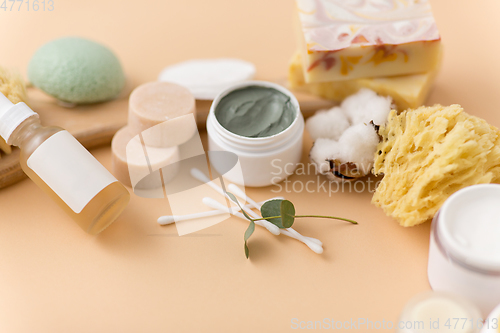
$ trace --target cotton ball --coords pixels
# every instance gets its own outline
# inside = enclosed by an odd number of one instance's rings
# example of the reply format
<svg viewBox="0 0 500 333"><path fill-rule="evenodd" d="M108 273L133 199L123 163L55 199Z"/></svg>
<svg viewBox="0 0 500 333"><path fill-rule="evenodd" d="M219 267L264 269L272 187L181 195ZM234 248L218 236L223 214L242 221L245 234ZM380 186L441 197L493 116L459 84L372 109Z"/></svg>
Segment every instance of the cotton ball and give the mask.
<svg viewBox="0 0 500 333"><path fill-rule="evenodd" d="M359 172L363 175L370 173L373 164L377 146L379 142L379 138L373 126L369 124L357 124L347 129L340 138L338 143L340 147L340 160L346 163L348 162L355 163Z"/></svg>
<svg viewBox="0 0 500 333"><path fill-rule="evenodd" d="M353 125L364 123L367 124L372 121L377 125L383 125L387 120L388 115L391 110L392 99L389 97L378 96L374 91L367 89L362 89L356 93L346 98L341 104L341 108L344 113L351 123Z"/></svg>
<svg viewBox="0 0 500 333"><path fill-rule="evenodd" d="M318 172L322 174L326 173L331 170L330 164L330 160L338 159L340 156L340 147L338 142L334 140L325 138L318 138L314 143L309 156L311 161L316 164Z"/></svg>
<svg viewBox="0 0 500 333"><path fill-rule="evenodd" d="M320 138L329 138L334 140L338 140L341 135L350 125L348 119L342 111L340 107L335 107L329 110L318 111L315 115L307 119L306 124L306 128L310 135L313 140Z"/></svg>

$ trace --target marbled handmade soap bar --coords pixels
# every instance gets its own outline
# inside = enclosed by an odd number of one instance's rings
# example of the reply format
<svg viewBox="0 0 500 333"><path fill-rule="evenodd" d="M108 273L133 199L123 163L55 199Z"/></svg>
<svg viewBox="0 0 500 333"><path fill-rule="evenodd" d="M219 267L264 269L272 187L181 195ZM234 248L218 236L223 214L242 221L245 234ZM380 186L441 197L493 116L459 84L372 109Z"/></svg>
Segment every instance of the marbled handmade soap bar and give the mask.
<svg viewBox="0 0 500 333"><path fill-rule="evenodd" d="M435 68L439 58L440 48L440 36L428 0L296 0L299 14L299 40L306 82L315 82L338 81L359 78L401 75L427 72Z"/></svg>

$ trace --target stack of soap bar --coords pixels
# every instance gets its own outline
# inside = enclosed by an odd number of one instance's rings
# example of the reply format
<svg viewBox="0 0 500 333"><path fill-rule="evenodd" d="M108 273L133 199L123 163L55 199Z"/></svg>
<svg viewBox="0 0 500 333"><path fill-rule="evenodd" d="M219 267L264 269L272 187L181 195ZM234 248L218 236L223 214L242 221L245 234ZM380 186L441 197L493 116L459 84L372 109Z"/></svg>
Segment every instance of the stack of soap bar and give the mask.
<svg viewBox="0 0 500 333"><path fill-rule="evenodd" d="M133 133L137 134L141 133L149 138L148 144L157 147L170 147L177 146L189 140L198 128L190 122L195 110L195 100L192 94L184 87L173 83L163 82L150 82L137 87L131 94L129 100L129 110L128 125Z"/></svg>
<svg viewBox="0 0 500 333"><path fill-rule="evenodd" d="M124 127L115 134L112 143L112 150L113 154L112 165L113 172L116 178L120 180L126 186L138 188L153 188L162 187L161 178L159 174L152 174L164 166L179 162L179 150L177 146L166 148L158 148L145 145L140 135L134 135L129 127ZM167 183L175 174L165 175L164 183Z"/></svg>
<svg viewBox="0 0 500 333"><path fill-rule="evenodd" d="M129 110L128 125L117 132L112 141L112 168L114 176L125 185L140 189L158 188L172 179L175 175L177 169L173 165L179 162L179 146L190 140L196 132L195 109L195 99L186 88L172 83L162 82L152 82L140 86L133 91L129 99Z"/></svg>
<svg viewBox="0 0 500 333"><path fill-rule="evenodd" d="M439 58L441 44L440 37L428 0L366 0L362 1L330 0L296 0L299 14L299 44L301 53L305 82L310 83L348 80L360 78L394 76L429 72L435 68Z"/></svg>
<svg viewBox="0 0 500 333"><path fill-rule="evenodd" d="M438 71L439 66L427 73L375 78L364 78L342 81L338 81L311 83L306 83L305 81L300 54L297 52L293 57L289 67L289 83L291 89L300 89L308 91L312 94L329 100L340 101L364 88L371 89L380 95L393 97L392 98L398 110L405 110L409 108L416 108L422 105L425 101Z"/></svg>

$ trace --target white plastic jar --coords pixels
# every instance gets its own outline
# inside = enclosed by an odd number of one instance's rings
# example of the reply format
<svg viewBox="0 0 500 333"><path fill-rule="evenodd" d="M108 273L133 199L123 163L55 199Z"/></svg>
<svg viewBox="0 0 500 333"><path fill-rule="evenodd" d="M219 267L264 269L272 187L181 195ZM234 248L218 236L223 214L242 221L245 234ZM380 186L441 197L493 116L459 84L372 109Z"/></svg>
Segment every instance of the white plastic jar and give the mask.
<svg viewBox="0 0 500 333"><path fill-rule="evenodd" d="M235 153L238 157L244 185L241 180L241 174L232 171L240 168L234 168L223 176L230 181L242 185L256 187L267 186L278 183L294 172L301 159L304 124L304 120L297 100L291 92L277 84L261 81L246 81L232 86L218 95L213 102L207 120L208 145L210 151L227 151ZM274 135L263 137L245 137L231 132L222 126L217 119L215 113L217 106L223 97L236 90L252 86L265 87L274 89L288 96L295 109L295 118L289 127Z"/></svg>
<svg viewBox="0 0 500 333"><path fill-rule="evenodd" d="M402 312L396 327L396 333L477 333L483 326L483 321L480 313L476 306L462 297L458 295L445 292L427 291L415 296L407 303Z"/></svg>
<svg viewBox="0 0 500 333"><path fill-rule="evenodd" d="M481 333L496 333L500 332L500 305L498 305L488 316L484 323L482 328Z"/></svg>
<svg viewBox="0 0 500 333"><path fill-rule="evenodd" d="M430 242L428 269L428 276L431 287L435 290L453 292L464 296L477 305L485 316L500 302L500 185L494 184L472 185L459 191L449 197L433 220Z"/></svg>

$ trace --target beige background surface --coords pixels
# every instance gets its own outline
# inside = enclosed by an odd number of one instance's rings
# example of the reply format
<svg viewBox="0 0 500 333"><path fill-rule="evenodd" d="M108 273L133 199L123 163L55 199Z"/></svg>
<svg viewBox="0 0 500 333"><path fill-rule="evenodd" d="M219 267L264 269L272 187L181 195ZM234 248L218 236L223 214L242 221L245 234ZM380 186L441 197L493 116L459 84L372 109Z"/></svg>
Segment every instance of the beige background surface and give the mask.
<svg viewBox="0 0 500 333"><path fill-rule="evenodd" d="M259 227L250 242L252 258L249 262L243 256L243 234L247 224L237 219L231 219L193 235L178 237L174 226L158 227L156 218L170 211L166 200L142 199L134 196L124 214L100 236L92 237L84 233L28 179L0 192L0 332L291 332L291 318L307 321L328 318L339 320L366 318L372 321L396 321L403 306L414 294L429 289L426 274L429 224L405 230L370 204L371 194L367 192L323 193L283 193L303 213L332 214L359 220L359 227L325 220L299 220L295 228L306 235L319 238L324 242L325 252L318 256L298 242L281 236L277 238ZM51 12L0 12L0 65L18 68L23 73L32 54L39 46L56 37L71 35L89 37L108 45L118 54L129 77L140 82L154 80L165 65L190 58L232 56L256 63L259 78L274 80L286 76L287 62L295 47L292 25L293 0L215 0L151 1L54 0L55 10ZM433 0L432 4L446 49L443 67L428 103L462 104L467 112L484 118L500 127L499 99L500 70L498 38L500 2L496 0ZM106 167L110 168L110 150L106 147L91 151ZM248 190L259 201L274 195L275 187ZM315 175L293 175L291 182L315 180ZM311 143L307 137L304 147L304 163Z"/></svg>

